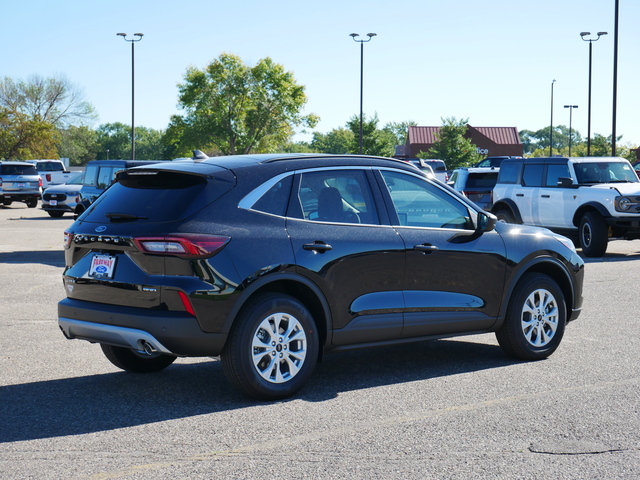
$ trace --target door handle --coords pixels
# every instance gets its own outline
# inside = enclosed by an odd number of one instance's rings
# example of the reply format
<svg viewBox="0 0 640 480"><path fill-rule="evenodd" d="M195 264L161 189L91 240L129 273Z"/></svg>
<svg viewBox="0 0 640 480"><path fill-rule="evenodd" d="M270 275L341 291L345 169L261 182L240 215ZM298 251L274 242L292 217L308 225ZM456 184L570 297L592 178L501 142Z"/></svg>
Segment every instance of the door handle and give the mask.
<svg viewBox="0 0 640 480"><path fill-rule="evenodd" d="M421 245L416 245L412 248L415 250L420 251L426 254L429 254L438 250L438 247L431 244L419 244Z"/></svg>
<svg viewBox="0 0 640 480"><path fill-rule="evenodd" d="M321 241L316 241L312 243L303 244L303 249L308 251L312 251L320 253L324 253L324 252L332 249L331 245Z"/></svg>
<svg viewBox="0 0 640 480"><path fill-rule="evenodd" d="M525 195L521 193L517 193L516 196L521 197L522 197Z"/></svg>
<svg viewBox="0 0 640 480"><path fill-rule="evenodd" d="M542 198L550 198L550 195L541 195Z"/></svg>

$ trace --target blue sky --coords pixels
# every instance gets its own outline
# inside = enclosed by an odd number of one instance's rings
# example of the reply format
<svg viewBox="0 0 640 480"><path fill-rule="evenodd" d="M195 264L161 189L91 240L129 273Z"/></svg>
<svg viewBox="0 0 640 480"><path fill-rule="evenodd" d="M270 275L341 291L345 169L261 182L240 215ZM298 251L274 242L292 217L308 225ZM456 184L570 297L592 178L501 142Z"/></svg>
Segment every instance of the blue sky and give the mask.
<svg viewBox="0 0 640 480"><path fill-rule="evenodd" d="M473 126L507 126L535 130L549 125L551 110L551 83L554 78L554 125L569 125L569 110L562 105L579 105L573 113L573 127L587 136L588 44L580 39L580 31L610 32L593 45L592 133L612 134L614 0L537 0L531 3L508 0L407 0L403 2L368 0L305 2L284 0L188 1L86 1L0 0L3 22L0 32L0 75L25 80L31 75L64 75L82 89L99 114L99 123L118 122L131 123L131 47L115 34L144 32L144 39L135 46L136 124L163 130L177 110L177 87L189 66L204 67L223 52L237 54L250 66L267 55L290 71L305 88L309 100L305 112L319 114L321 121L315 130L323 132L342 126L359 110L360 80L360 48L348 34L374 32L378 35L364 47L364 113L370 115L377 113L381 124L413 120L420 125L440 125L443 117L467 118ZM623 142L640 146L640 96L636 85L640 76L640 31L636 26L640 13L640 1L620 0L617 130Z"/></svg>

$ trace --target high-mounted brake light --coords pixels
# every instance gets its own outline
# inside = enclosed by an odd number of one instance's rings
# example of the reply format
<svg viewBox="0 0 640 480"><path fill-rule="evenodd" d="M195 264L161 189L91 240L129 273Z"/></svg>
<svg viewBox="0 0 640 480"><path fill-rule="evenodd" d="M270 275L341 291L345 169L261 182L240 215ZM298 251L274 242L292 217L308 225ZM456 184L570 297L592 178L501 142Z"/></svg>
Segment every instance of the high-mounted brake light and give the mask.
<svg viewBox="0 0 640 480"><path fill-rule="evenodd" d="M141 252L149 254L170 255L189 257L203 257L212 256L225 246L229 241L231 237L194 234L177 234L164 237L141 237L133 239L135 244Z"/></svg>

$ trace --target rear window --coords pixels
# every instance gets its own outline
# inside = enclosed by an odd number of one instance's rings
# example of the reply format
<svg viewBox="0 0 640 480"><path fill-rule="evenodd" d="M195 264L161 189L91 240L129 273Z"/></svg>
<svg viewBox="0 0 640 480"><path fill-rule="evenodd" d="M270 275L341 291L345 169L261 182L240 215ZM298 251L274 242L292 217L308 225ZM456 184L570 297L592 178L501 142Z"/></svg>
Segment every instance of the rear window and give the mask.
<svg viewBox="0 0 640 480"><path fill-rule="evenodd" d="M118 176L118 182L109 187L87 212L81 220L91 222L124 222L128 221L145 222L168 222L183 219L195 213L231 189L235 184L227 180L180 172L166 171L136 171L134 172L121 172Z"/></svg>
<svg viewBox="0 0 640 480"><path fill-rule="evenodd" d="M467 189L480 188L493 188L497 181L498 176L498 172L496 170L495 172L479 173L470 173L468 178L466 187Z"/></svg>
<svg viewBox="0 0 640 480"><path fill-rule="evenodd" d="M35 165L37 165L37 170L40 171L51 171L49 172L58 171L64 171L64 168L63 164L56 162L39 162Z"/></svg>
<svg viewBox="0 0 640 480"><path fill-rule="evenodd" d="M38 173L35 166L30 164L28 165L6 165L0 164L0 175L38 175Z"/></svg>

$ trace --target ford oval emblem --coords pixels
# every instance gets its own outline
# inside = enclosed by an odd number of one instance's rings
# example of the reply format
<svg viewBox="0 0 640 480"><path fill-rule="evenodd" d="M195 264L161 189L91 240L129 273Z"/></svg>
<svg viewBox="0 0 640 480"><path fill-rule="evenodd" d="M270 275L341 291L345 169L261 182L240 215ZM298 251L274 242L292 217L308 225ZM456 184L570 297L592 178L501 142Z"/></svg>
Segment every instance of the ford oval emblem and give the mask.
<svg viewBox="0 0 640 480"><path fill-rule="evenodd" d="M107 227L105 226L100 226L96 228L95 231L99 233L106 231Z"/></svg>

